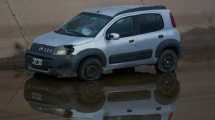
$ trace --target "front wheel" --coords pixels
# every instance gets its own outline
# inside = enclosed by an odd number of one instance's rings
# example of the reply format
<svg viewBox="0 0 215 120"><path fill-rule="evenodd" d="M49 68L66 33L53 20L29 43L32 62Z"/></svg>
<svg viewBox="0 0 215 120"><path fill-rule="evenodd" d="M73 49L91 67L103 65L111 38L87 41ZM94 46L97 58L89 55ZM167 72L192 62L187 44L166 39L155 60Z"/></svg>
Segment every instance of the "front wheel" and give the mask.
<svg viewBox="0 0 215 120"><path fill-rule="evenodd" d="M176 52L172 50L168 49L164 51L160 54L160 55L157 62L156 67L157 72L162 73L174 72L175 71L177 67L177 63L178 59Z"/></svg>
<svg viewBox="0 0 215 120"><path fill-rule="evenodd" d="M82 62L81 63L81 64L78 71L78 75L79 79L84 80L97 80L101 78L102 74L102 64L100 60L96 58L89 58L87 59Z"/></svg>

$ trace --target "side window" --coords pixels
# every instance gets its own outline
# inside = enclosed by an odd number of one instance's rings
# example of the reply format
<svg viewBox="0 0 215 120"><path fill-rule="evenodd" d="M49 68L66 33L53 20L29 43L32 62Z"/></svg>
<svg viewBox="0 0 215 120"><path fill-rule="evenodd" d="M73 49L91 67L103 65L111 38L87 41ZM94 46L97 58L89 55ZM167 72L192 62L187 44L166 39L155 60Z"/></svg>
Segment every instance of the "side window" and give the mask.
<svg viewBox="0 0 215 120"><path fill-rule="evenodd" d="M139 15L136 17L136 21L138 34L141 34L153 32L163 29L164 25L162 16L158 14L152 13L148 14Z"/></svg>
<svg viewBox="0 0 215 120"><path fill-rule="evenodd" d="M126 37L130 36L134 34L133 24L134 22L133 23L133 18L131 17L125 17L127 18L123 18L116 22L108 29L107 34L114 33L118 33L120 36L120 38Z"/></svg>

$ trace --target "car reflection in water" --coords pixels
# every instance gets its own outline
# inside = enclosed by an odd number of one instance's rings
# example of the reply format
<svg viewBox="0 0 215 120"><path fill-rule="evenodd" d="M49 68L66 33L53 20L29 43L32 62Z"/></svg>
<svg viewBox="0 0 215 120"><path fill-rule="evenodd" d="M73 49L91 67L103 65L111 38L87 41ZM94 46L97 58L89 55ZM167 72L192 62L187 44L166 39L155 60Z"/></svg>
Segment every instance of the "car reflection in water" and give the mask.
<svg viewBox="0 0 215 120"><path fill-rule="evenodd" d="M74 120L172 120L173 114L175 110L175 102L179 94L180 86L177 80L176 74L163 74L157 75L146 73L129 73L131 74L117 75L111 75L106 77L102 80L98 81L82 81L66 79L60 79L56 80L53 78L45 76L36 76L26 81L25 86L24 95L26 100L33 109L39 111L56 115L62 116L62 117Z"/></svg>

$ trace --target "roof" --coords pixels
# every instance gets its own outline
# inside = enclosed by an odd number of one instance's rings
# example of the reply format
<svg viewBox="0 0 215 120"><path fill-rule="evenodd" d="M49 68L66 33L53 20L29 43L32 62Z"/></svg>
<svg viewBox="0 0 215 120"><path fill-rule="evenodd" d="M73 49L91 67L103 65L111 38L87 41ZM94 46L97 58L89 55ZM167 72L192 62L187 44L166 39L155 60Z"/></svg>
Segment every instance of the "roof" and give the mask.
<svg viewBox="0 0 215 120"><path fill-rule="evenodd" d="M93 13L104 15L112 17L125 13L138 11L151 10L155 10L166 9L166 7L161 5L120 5L118 6L113 6L107 7L97 8L85 10L84 12L88 12Z"/></svg>

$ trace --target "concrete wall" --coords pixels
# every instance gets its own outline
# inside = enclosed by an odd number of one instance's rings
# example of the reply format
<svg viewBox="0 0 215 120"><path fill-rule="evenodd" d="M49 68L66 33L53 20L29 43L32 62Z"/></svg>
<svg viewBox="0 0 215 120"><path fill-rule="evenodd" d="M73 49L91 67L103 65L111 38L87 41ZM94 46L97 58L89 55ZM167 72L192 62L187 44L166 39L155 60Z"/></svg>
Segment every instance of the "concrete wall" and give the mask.
<svg viewBox="0 0 215 120"><path fill-rule="evenodd" d="M26 45L26 41L30 41L34 37L45 32L52 30L79 12L83 9L95 7L105 6L119 4L142 4L143 2L146 4L163 4L172 10L176 17L177 22L179 29L183 28L196 26L203 25L208 25L210 17L208 16L215 16L214 13L215 9L213 6L215 2L214 0L158 0L99 0L0 0L0 57L4 57L12 55L15 53L14 44L17 40L21 44Z"/></svg>

